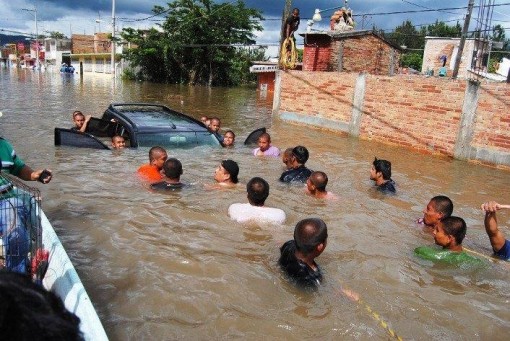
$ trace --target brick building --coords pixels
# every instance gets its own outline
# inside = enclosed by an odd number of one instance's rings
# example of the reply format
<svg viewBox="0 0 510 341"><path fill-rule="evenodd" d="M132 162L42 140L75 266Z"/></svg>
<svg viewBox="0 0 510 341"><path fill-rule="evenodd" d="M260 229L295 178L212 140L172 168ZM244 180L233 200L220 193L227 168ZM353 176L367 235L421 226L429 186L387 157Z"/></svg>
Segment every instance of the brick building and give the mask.
<svg viewBox="0 0 510 341"><path fill-rule="evenodd" d="M427 70L433 70L435 75L443 65L443 60L446 60L445 66L447 70L447 76L450 76L453 69L459 46L460 38L425 37L425 46L422 67L422 73L426 73ZM470 71L480 71L487 72L488 53L489 51L487 42L479 39L466 38L459 68L458 77L463 79L470 77Z"/></svg>
<svg viewBox="0 0 510 341"><path fill-rule="evenodd" d="M354 72L365 72L377 75L393 75L398 69L401 52L400 47L386 40L376 32L369 30L358 31L337 32L333 31L305 33L301 34L304 38L303 71L331 71Z"/></svg>

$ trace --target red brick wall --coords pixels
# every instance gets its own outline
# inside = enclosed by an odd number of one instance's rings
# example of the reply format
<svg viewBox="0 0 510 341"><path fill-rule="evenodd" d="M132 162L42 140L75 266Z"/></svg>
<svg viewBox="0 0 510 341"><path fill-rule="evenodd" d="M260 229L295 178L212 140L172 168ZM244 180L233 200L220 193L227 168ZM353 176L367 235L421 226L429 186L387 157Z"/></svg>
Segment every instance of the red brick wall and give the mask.
<svg viewBox="0 0 510 341"><path fill-rule="evenodd" d="M380 39L371 34L361 36L353 36L340 39L335 39L325 35L306 35L303 62L303 70L308 71L338 71L340 50L342 57L342 71L353 72L367 72L372 74L389 75L391 63L393 60L393 69L397 72L400 55L399 51L390 46ZM391 55L393 50L394 55L392 60Z"/></svg>
<svg viewBox="0 0 510 341"><path fill-rule="evenodd" d="M312 39L307 36L305 38L305 45L303 55L303 70L308 71L333 71L334 69L331 60L332 49L331 40L330 36L319 36Z"/></svg>
<svg viewBox="0 0 510 341"><path fill-rule="evenodd" d="M71 38L72 42L72 54L89 53L94 53L94 36L88 35L83 35L73 34Z"/></svg>
<svg viewBox="0 0 510 341"><path fill-rule="evenodd" d="M304 114L308 116L319 116L323 118L342 122L348 124L351 118L352 104L354 90L357 74L347 73L322 73L312 72L286 71L282 76L280 97L281 101L280 107L280 111L294 112ZM322 76L327 74L327 78Z"/></svg>
<svg viewBox="0 0 510 341"><path fill-rule="evenodd" d="M497 150L504 151L510 151L510 84L504 83L495 83L491 84L482 84L478 104L475 121L475 127L473 140L471 145L477 147L490 147Z"/></svg>
<svg viewBox="0 0 510 341"><path fill-rule="evenodd" d="M460 121L467 82L463 80L453 80L446 78L409 75L387 76L366 75L365 95L363 105L363 112L360 129L360 138L411 148L431 153L453 156L455 143L460 126ZM351 120L353 96L358 75L351 73L311 72L288 71L281 73L280 112L290 112L308 116L317 116L348 124ZM510 152L510 88L510 84L502 83L487 83L481 85L475 119L474 134L471 147Z"/></svg>
<svg viewBox="0 0 510 341"><path fill-rule="evenodd" d="M367 75L364 108L360 133L360 137L366 139L372 139L392 144L419 149L426 149L430 151L449 155L453 155L454 146L459 126L465 89L465 82L457 82L444 79L407 76L386 77Z"/></svg>

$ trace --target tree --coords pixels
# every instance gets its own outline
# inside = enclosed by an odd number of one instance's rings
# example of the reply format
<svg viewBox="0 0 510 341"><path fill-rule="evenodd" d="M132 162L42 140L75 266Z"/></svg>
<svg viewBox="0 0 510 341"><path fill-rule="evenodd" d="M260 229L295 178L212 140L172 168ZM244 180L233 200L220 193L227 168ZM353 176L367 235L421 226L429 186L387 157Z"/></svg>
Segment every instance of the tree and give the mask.
<svg viewBox="0 0 510 341"><path fill-rule="evenodd" d="M416 29L414 25L412 25L411 21L408 20L404 22L403 21L402 25L396 27L393 33L388 34L387 36L389 40L400 46L405 46L410 49L416 49L423 48L424 44L424 35L420 35L420 34Z"/></svg>
<svg viewBox="0 0 510 341"><path fill-rule="evenodd" d="M450 26L445 23L441 21L436 20L434 24L427 26L427 35L435 37L448 37L452 38L457 37L461 37L462 28L458 21L455 26Z"/></svg>
<svg viewBox="0 0 510 341"><path fill-rule="evenodd" d="M154 81L195 84L220 85L237 85L242 77L238 77L236 70L249 53L238 49L243 46L254 44L254 32L263 30L259 20L263 19L259 10L246 8L243 1L217 4L210 0L176 0L168 4L166 9L160 6L155 6L153 10L155 14L165 15L165 22L159 25L161 32L155 29L147 31L128 29L123 30L122 37L127 41L135 44L137 48L129 49L125 56L131 63L140 69L139 76Z"/></svg>
<svg viewBox="0 0 510 341"><path fill-rule="evenodd" d="M57 31L50 31L48 32L50 37L50 38L57 39L64 39L68 38L62 33Z"/></svg>

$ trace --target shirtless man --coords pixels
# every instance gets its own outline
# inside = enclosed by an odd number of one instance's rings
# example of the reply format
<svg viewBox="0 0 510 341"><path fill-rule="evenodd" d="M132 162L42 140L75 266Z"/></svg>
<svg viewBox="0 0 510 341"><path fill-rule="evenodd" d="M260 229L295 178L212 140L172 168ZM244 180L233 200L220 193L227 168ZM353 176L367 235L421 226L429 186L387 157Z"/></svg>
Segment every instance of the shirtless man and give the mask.
<svg viewBox="0 0 510 341"><path fill-rule="evenodd" d="M503 206L494 201L490 201L482 204L481 208L485 213L485 217L484 222L485 228L495 255L500 258L506 260L510 260L510 240L506 239L503 233L499 230L496 216L496 212Z"/></svg>

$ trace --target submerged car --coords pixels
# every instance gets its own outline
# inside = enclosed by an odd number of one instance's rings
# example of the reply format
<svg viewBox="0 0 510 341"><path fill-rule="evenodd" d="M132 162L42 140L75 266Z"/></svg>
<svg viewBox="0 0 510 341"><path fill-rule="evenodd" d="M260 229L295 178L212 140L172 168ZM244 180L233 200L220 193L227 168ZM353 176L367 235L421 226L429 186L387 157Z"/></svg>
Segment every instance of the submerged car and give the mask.
<svg viewBox="0 0 510 341"><path fill-rule="evenodd" d="M158 145L167 148L173 147L184 148L207 145L216 146L222 146L216 134L211 133L203 123L189 116L171 109L163 105L142 103L117 103L109 106L101 118L90 118L85 134L73 129L55 128L55 145L60 145L101 149L109 149L111 138L116 135L124 137L127 147L135 148L142 147L150 147Z"/></svg>

